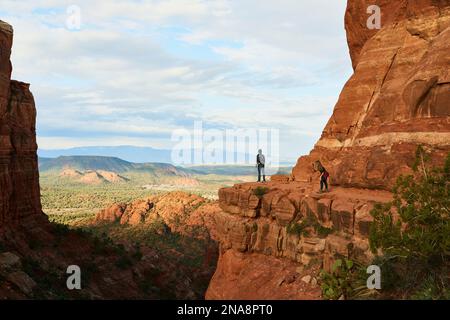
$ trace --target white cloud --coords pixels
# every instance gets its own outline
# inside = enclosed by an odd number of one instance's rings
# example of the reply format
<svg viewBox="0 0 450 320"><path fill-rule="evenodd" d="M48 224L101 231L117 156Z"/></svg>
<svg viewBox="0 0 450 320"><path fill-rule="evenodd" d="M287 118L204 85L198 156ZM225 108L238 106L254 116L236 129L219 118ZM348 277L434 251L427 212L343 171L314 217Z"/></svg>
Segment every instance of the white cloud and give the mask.
<svg viewBox="0 0 450 320"><path fill-rule="evenodd" d="M318 0L314 1L285 0L281 1L257 0L167 0L163 1L97 0L25 0L21 1L3 0L0 12L7 12L5 19L16 29L13 53L14 77L31 83L38 106L38 133L46 148L66 146L92 141L105 145L111 141L101 136L86 138L86 132L92 129L93 134L115 135L117 143L134 135L148 135L148 140L161 144L164 133L170 141L170 130L189 125L195 119L228 126L247 126L255 124L281 128L286 131L286 141L294 137L297 142L303 136L319 136L337 98L338 92L351 70L343 25L345 1ZM76 33L65 29L66 7L73 4L80 6L82 14L82 29ZM288 150L293 153L299 153L313 146L309 139L305 148L297 150L294 141Z"/></svg>

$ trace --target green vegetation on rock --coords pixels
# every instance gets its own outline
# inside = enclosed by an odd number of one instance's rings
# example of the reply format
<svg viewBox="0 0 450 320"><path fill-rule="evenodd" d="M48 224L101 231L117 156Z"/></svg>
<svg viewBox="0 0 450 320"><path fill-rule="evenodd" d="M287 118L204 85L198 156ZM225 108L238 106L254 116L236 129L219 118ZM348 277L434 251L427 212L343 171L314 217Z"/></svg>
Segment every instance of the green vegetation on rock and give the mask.
<svg viewBox="0 0 450 320"><path fill-rule="evenodd" d="M372 251L381 255L377 259L378 263L382 264L384 288L393 294L402 294L402 298L439 299L449 299L450 293L450 153L445 164L442 168L431 168L427 163L427 157L424 149L418 148L413 175L399 178L394 191L394 201L385 205L377 205L371 213L374 218L370 235L370 243Z"/></svg>

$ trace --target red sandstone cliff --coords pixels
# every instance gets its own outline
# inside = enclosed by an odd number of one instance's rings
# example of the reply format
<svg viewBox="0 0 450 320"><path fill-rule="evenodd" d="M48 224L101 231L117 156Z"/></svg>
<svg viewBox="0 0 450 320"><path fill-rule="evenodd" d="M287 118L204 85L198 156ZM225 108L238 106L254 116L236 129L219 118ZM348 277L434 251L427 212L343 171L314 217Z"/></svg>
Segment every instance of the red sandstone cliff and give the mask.
<svg viewBox="0 0 450 320"><path fill-rule="evenodd" d="M217 236L221 244L219 263L206 295L206 299L306 299L321 298L317 286L317 271L321 268L328 269L333 260L343 256L369 263L372 257L367 238L372 218L369 213L374 203L391 201L390 189L399 175L410 172L418 145L422 145L429 152L434 163L439 165L450 150L450 0L391 1L387 0L349 0L345 20L349 48L355 72L343 89L333 113L320 139L309 155L300 158L289 179L277 177L267 184L264 194L254 192L258 184L244 184L220 190L218 211L213 215L217 228ZM317 175L312 168L312 163L319 159L331 173L332 191L326 194L317 194ZM381 6L382 26L381 30L369 30L366 26L368 5Z"/></svg>
<svg viewBox="0 0 450 320"><path fill-rule="evenodd" d="M10 59L13 35L12 27L5 23L0 21L0 191L0 229L6 225L17 224L22 220L31 217L37 217L44 218L41 208L38 170L36 150L37 150L35 128L36 111L33 96L29 90L29 85L21 82L11 81L11 73L12 69Z"/></svg>
<svg viewBox="0 0 450 320"><path fill-rule="evenodd" d="M333 113L319 140L309 156L300 158L292 173L296 181L311 181L312 175L311 162L319 159L331 173L333 183L338 185L390 189L399 174L410 172L414 158L414 152L419 144L424 146L432 155L433 160L436 164L441 163L450 148L450 63L449 59L450 45L450 0L394 1L380 0L376 1L349 0L345 21L349 46L355 72L343 89ZM382 26L381 30L370 30L366 27L367 7L372 4L381 6Z"/></svg>

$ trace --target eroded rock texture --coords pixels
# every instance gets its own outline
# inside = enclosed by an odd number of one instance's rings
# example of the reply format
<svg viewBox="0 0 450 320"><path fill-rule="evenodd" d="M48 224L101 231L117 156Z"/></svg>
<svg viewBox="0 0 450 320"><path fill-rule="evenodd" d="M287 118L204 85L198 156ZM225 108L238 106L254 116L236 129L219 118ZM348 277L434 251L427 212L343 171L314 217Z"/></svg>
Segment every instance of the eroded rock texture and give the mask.
<svg viewBox="0 0 450 320"><path fill-rule="evenodd" d="M410 172L414 157L414 152L419 144L424 146L430 153L433 161L437 164L442 162L450 147L450 0L394 1L381 0L375 1L350 0L347 5L346 26L349 46L355 72L343 89L333 114L323 132L322 136L309 156L300 158L293 172L294 179L298 181L311 181L313 174L311 165L312 161L319 159L331 173L333 183L344 186L390 189L400 174ZM372 4L381 6L382 20L382 28L378 30L370 30L366 27L367 7Z"/></svg>
<svg viewBox="0 0 450 320"><path fill-rule="evenodd" d="M355 72L343 89L333 113L320 139L310 154L299 159L290 177L276 176L268 185L245 184L219 190L219 211L214 215L217 237L221 244L220 257L217 270L210 284L206 297L210 299L307 299L320 298L320 292L317 288L317 270L329 269L335 259L345 257L369 264L373 257L369 247L368 236L372 219L370 212L375 203L384 203L393 199L389 191L399 175L411 172L417 146L422 145L429 153L434 164L441 164L450 149L450 0L393 1L389 0L349 0L345 21L351 58ZM318 174L313 171L313 163L319 159L331 173L332 192L318 195ZM368 6L376 4L381 7L382 25L381 30L369 30L366 26Z"/></svg>
<svg viewBox="0 0 450 320"><path fill-rule="evenodd" d="M10 224L16 224L22 220L35 217L44 218L41 208L38 170L36 150L37 150L35 128L36 111L33 97L27 84L11 80L11 73L12 69L10 59L13 34L12 27L0 20L0 228Z"/></svg>
<svg viewBox="0 0 450 320"><path fill-rule="evenodd" d="M373 257L369 249L368 234L372 218L369 213L375 203L391 201L393 196L388 192L349 188L334 188L330 193L322 194L315 192L317 186L309 183L295 182L282 183L275 181L264 185L265 193L256 197L255 190L261 188L261 184L249 183L221 189L219 193L219 209L212 216L216 230L214 234L221 245L220 256L216 273L211 282L206 297L210 299L311 299L320 298L320 291L314 283L306 283L302 280L305 276L317 280L319 269L330 270L331 265L337 258L346 257L369 263Z"/></svg>
<svg viewBox="0 0 450 320"><path fill-rule="evenodd" d="M195 210L201 206L207 203L207 200L197 195L180 192L172 192L160 195L154 195L144 199L140 199L130 203L117 203L99 212L96 217L96 222L108 221L109 222L118 222L123 225L133 225L150 224L160 220L162 221L173 230L183 229L186 225L187 221Z"/></svg>

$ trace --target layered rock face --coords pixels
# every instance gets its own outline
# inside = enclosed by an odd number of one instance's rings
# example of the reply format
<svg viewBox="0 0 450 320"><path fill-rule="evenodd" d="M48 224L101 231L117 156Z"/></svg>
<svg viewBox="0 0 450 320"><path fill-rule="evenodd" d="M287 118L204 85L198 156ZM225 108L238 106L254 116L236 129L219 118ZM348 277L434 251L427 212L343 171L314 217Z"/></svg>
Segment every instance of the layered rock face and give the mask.
<svg viewBox="0 0 450 320"><path fill-rule="evenodd" d="M216 230L215 234L221 245L221 254L216 273L211 282L206 297L208 299L313 299L320 298L320 291L317 285L318 272L321 268L328 270L337 257L348 257L363 262L369 262L373 257L369 249L368 234L372 218L369 213L375 203L391 201L392 196L389 192L344 188L334 188L330 193L319 194L312 189L318 188L309 183L273 181L264 185L264 191L260 192L261 185L253 183L237 185L232 188L221 189L219 193L219 210L212 216L215 222ZM305 277L315 279L316 283L303 281Z"/></svg>
<svg viewBox="0 0 450 320"><path fill-rule="evenodd" d="M409 173L414 159L414 152L419 144L429 151L435 164L440 164L450 149L450 0L393 1L382 0L374 1L350 0L346 15L346 27L351 56L355 72L342 91L332 116L323 132L322 136L309 156L300 158L293 172L293 178L298 181L310 181L315 177L310 163L319 159L330 172L333 184L345 186L390 189L400 174ZM377 4L381 9L381 18L382 28L378 30L369 30L365 24L369 16L366 11L371 4Z"/></svg>
<svg viewBox="0 0 450 320"><path fill-rule="evenodd" d="M200 196L183 192L172 192L165 194L151 196L145 199L140 199L130 203L117 203L99 212L96 217L96 222L117 222L123 225L131 225L135 226L149 224L159 221L163 221L172 231L184 233L187 226L191 224L191 214L195 212L198 208L208 203L208 201ZM203 223L199 223L201 226Z"/></svg>
<svg viewBox="0 0 450 320"><path fill-rule="evenodd" d="M29 85L21 82L11 81L11 75L12 69L10 59L13 35L12 27L0 20L0 229L8 225L18 224L22 220L30 218L44 218L41 208L37 157L36 152L37 148L35 130L36 111L33 96L29 90Z"/></svg>
<svg viewBox="0 0 450 320"><path fill-rule="evenodd" d="M219 209L214 217L221 248L217 270L210 284L206 297L210 299L309 299L320 298L320 292L317 288L318 269L328 270L337 258L345 257L369 264L373 257L369 247L368 236L372 219L370 212L375 203L383 203L392 200L391 188L399 175L411 172L417 146L422 145L429 154L434 164L441 164L450 149L450 0L391 1L387 0L349 0L345 20L350 52L355 72L343 89L333 113L320 139L310 154L299 159L290 177L276 176L267 184L244 184L219 190ZM332 186L330 193L318 194L318 174L313 169L313 163L319 159L330 173ZM381 9L382 29L369 30L365 24L370 15L366 11L370 5L378 5Z"/></svg>

